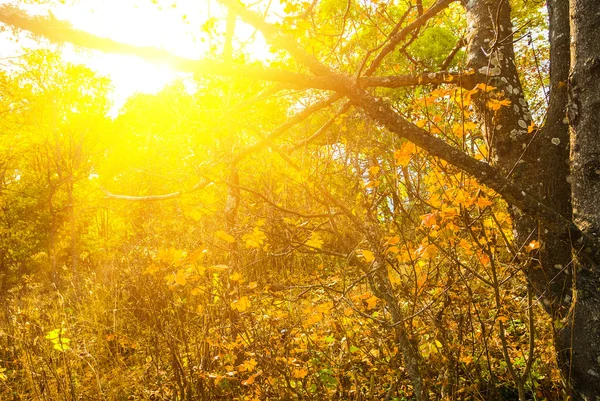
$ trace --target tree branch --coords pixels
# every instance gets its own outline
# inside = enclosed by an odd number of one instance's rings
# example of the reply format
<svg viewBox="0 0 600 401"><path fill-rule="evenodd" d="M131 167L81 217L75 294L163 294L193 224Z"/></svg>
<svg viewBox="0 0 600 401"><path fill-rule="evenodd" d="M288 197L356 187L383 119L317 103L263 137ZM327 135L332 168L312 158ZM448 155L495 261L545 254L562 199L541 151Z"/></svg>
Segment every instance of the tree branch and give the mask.
<svg viewBox="0 0 600 401"><path fill-rule="evenodd" d="M119 194L114 194L104 188L100 189L106 194L105 199L121 200L141 202L157 201L161 201L176 198L182 195L181 191L160 195L138 196L123 195Z"/></svg>
<svg viewBox="0 0 600 401"><path fill-rule="evenodd" d="M99 188L106 194L105 199L121 200L130 201L143 202L158 201L162 201L176 198L185 194L200 190L204 188L213 183L212 181L208 180L199 182L191 189L187 191L179 191L171 193L159 195L137 196L124 195L118 194L114 194L102 187Z"/></svg>
<svg viewBox="0 0 600 401"><path fill-rule="evenodd" d="M274 140L284 134L287 130L300 123L314 113L329 106L341 98L342 96L338 94L335 94L327 98L307 107L296 115L290 118L276 128L266 137L259 142L241 151L235 158L233 162L235 164L250 154L261 150L270 146Z"/></svg>
<svg viewBox="0 0 600 401"><path fill-rule="evenodd" d="M178 71L237 76L285 82L290 84L337 91L336 100L341 96L346 96L356 105L364 109L368 115L402 138L409 140L433 155L454 165L475 177L478 181L494 190L515 206L546 222L558 232L564 233L570 230L572 236L577 238L580 232L570 220L505 178L493 167L475 159L410 123L394 111L390 106L368 94L351 79L335 73L312 56L303 51L293 38L281 34L276 27L268 23L259 15L245 8L242 4L232 0L219 0L234 11L245 22L260 30L268 41L277 47L285 49L301 63L307 66L317 77L254 66L237 66L205 60L192 60L176 56L155 48L130 45L103 38L72 28L70 24L43 17L31 17L16 7L8 5L0 7L0 22L44 36L52 42L67 42L87 48L110 52L134 55L153 61L169 62ZM398 77L366 78L367 85L404 85L419 84L419 78ZM413 24L432 13L438 12L453 1L442 0L416 20ZM399 40L402 30L391 39L378 58L391 52ZM440 82L445 75L441 72L422 75L421 83L430 79L430 83ZM113 195L121 199L136 200L151 200L160 199L155 196L145 197L127 197L123 195ZM264 147L274 138L270 136L254 147ZM167 198L178 196L174 193L157 196ZM294 124L293 119L288 124Z"/></svg>
<svg viewBox="0 0 600 401"><path fill-rule="evenodd" d="M363 87L379 87L394 88L407 87L421 85L438 85L444 83L450 83L469 88L473 87L476 83L471 72L458 72L440 71L438 72L431 72L412 75L412 74L405 75L383 76L370 77L364 76L359 78L359 84Z"/></svg>
<svg viewBox="0 0 600 401"><path fill-rule="evenodd" d="M396 33L391 36L388 43L383 48L373 61L365 73L367 76L372 74L379 66L385 57L394 50L399 43L403 40L412 32L418 29L426 23L430 19L445 8L455 0L440 0L405 28Z"/></svg>
<svg viewBox="0 0 600 401"><path fill-rule="evenodd" d="M439 158L463 170L499 194L508 202L533 217L546 222L554 231L563 235L567 238L580 238L581 232L572 221L544 203L535 196L506 178L501 172L486 163L479 161L426 131L412 124L402 117L387 103L372 96L356 85L354 81L345 76L335 73L318 61L315 57L304 52L293 38L280 34L275 27L264 21L260 16L233 0L218 0L227 7L232 7L242 20L260 30L267 41L278 47L286 50L300 62L304 64L314 72L329 77L333 86L338 93L348 97L355 105L363 108L369 117L381 124L400 138L405 138L434 156ZM443 0L440 4L444 4L450 0Z"/></svg>

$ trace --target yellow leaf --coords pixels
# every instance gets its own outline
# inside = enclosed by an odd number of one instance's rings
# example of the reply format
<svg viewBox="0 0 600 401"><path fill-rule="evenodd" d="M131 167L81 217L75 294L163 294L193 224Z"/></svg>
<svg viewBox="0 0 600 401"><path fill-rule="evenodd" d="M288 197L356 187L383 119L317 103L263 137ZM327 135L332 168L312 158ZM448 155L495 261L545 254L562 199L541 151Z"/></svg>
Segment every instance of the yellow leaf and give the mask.
<svg viewBox="0 0 600 401"><path fill-rule="evenodd" d="M196 262L202 258L207 252L206 247L202 246L197 249L187 256L186 261L186 263L192 264Z"/></svg>
<svg viewBox="0 0 600 401"><path fill-rule="evenodd" d="M252 359L246 360L243 363L239 365L237 369L240 373L245 371L250 372L254 371L258 363L254 358L250 358Z"/></svg>
<svg viewBox="0 0 600 401"><path fill-rule="evenodd" d="M71 349L67 344L61 343L55 343L53 347L55 349L63 352Z"/></svg>
<svg viewBox="0 0 600 401"><path fill-rule="evenodd" d="M244 234L242 238L245 242L247 248L260 248L264 243L267 237L263 231L256 225L251 233Z"/></svg>
<svg viewBox="0 0 600 401"><path fill-rule="evenodd" d="M379 358L380 356L380 351L378 349L374 348L373 347L370 351L369 349L369 354L375 358Z"/></svg>
<svg viewBox="0 0 600 401"><path fill-rule="evenodd" d="M148 274L152 275L159 271L159 267L154 264L151 264L145 269L144 274Z"/></svg>
<svg viewBox="0 0 600 401"><path fill-rule="evenodd" d="M320 312L316 312L318 313L314 313L304 320L303 325L303 326L307 328L312 326L319 322L323 319L323 314Z"/></svg>
<svg viewBox="0 0 600 401"><path fill-rule="evenodd" d="M182 250L178 250L173 248L163 249L158 252L157 258L162 262L169 264L173 264L177 265L181 263L184 253Z"/></svg>
<svg viewBox="0 0 600 401"><path fill-rule="evenodd" d="M317 232L312 232L310 237L305 243L307 246L319 249L321 249L324 242L320 237L319 233Z"/></svg>
<svg viewBox="0 0 600 401"><path fill-rule="evenodd" d="M235 238L232 236L223 231L217 231L215 234L216 237L225 241L229 243L233 243L235 242Z"/></svg>
<svg viewBox="0 0 600 401"><path fill-rule="evenodd" d="M226 270L230 269L230 267L226 265L220 264L218 265L214 265L209 267L208 269L209 271L218 272L226 271Z"/></svg>
<svg viewBox="0 0 600 401"><path fill-rule="evenodd" d="M484 144L482 144L477 147L478 148L478 152L474 157L478 160L487 159L489 155L489 151L486 145Z"/></svg>
<svg viewBox="0 0 600 401"><path fill-rule="evenodd" d="M468 121L464 123L464 129L472 131L478 128L477 124L471 121Z"/></svg>
<svg viewBox="0 0 600 401"><path fill-rule="evenodd" d="M473 362L473 357L470 355L465 355L460 358L459 361L468 365L469 364Z"/></svg>
<svg viewBox="0 0 600 401"><path fill-rule="evenodd" d="M429 244L425 249L425 252L429 258L433 258L438 254L439 250L437 246L433 244Z"/></svg>
<svg viewBox="0 0 600 401"><path fill-rule="evenodd" d="M257 282L250 282L248 285L248 289L253 289L257 288L258 284Z"/></svg>
<svg viewBox="0 0 600 401"><path fill-rule="evenodd" d="M380 169L380 167L378 166L373 166L368 169L368 170L371 175L377 175L379 173Z"/></svg>
<svg viewBox="0 0 600 401"><path fill-rule="evenodd" d="M363 250L359 252L361 252L361 256L364 258L367 263L370 263L374 261L375 259L374 253L368 250Z"/></svg>
<svg viewBox="0 0 600 401"><path fill-rule="evenodd" d="M240 298L240 299L232 301L230 305L232 309L236 310L240 312L243 312L247 310L251 304L251 303L247 296L244 296Z"/></svg>
<svg viewBox="0 0 600 401"><path fill-rule="evenodd" d="M242 278L241 274L239 272L235 272L229 276L229 279L232 281L240 281Z"/></svg>
<svg viewBox="0 0 600 401"><path fill-rule="evenodd" d="M185 273L184 269L179 269L176 275L175 276L175 283L181 286L185 286L187 282Z"/></svg>

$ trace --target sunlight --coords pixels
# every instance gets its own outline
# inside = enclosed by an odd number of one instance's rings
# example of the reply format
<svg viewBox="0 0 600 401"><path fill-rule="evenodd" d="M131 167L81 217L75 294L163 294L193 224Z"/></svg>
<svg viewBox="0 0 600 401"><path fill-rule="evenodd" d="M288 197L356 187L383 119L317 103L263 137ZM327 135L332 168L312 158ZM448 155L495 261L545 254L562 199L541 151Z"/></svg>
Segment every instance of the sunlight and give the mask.
<svg viewBox="0 0 600 401"><path fill-rule="evenodd" d="M110 114L115 116L129 97L135 93L142 93L155 94L161 91L164 87L182 75L171 69L169 65L163 64L150 63L138 57L132 56L98 53L100 52L79 52L67 49L63 54L64 58L74 62L81 63L109 77L114 88L113 99L114 104Z"/></svg>
<svg viewBox="0 0 600 401"><path fill-rule="evenodd" d="M57 19L69 21L74 27L95 35L134 45L154 47L185 58L198 59L205 57L211 50L219 55L224 25L223 10L217 3L206 0L201 1L183 0L168 6L161 6L148 1L132 0L105 0L101 2L93 0L80 0L72 3L55 5L51 12ZM113 99L115 104L111 114L116 113L130 95L138 92L155 94L176 79L185 75L174 71L166 63L161 65L144 60L139 57L109 54L67 47L62 51L65 59L72 62L84 64L104 75L108 75L113 83L114 89ZM271 55L261 35L256 35L252 28L238 21L236 28L236 43L244 43L244 50L254 59L267 60Z"/></svg>
<svg viewBox="0 0 600 401"><path fill-rule="evenodd" d="M193 32L208 19L207 6L205 2L189 1L179 1L177 6L167 7L136 1L107 0L100 2L89 0L83 0L75 3L59 5L52 10L56 18L70 21L75 28L81 29L96 35L135 45L156 47L177 55L189 58L198 58L208 51L209 43ZM95 52L66 50L65 57L77 62L81 62L111 77L115 88L116 103L121 103L134 92L155 93L177 78L178 74L166 65L158 65L132 56L114 55Z"/></svg>

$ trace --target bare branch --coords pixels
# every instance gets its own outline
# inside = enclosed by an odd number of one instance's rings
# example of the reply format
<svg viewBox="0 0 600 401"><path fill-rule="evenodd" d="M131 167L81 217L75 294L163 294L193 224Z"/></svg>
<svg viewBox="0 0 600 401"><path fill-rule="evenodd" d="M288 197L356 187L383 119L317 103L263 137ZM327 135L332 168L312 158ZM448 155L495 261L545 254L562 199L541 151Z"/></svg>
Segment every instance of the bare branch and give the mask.
<svg viewBox="0 0 600 401"><path fill-rule="evenodd" d="M303 218L311 219L312 218L329 218L333 216L341 214L340 212L336 212L330 213L331 212L316 214L310 214L302 213L294 210L283 208L285 207L280 206L261 193L250 188L225 182L229 186L252 194L259 197L274 208L284 213L294 215Z"/></svg>
<svg viewBox="0 0 600 401"><path fill-rule="evenodd" d="M306 146L311 143L317 139L326 132L329 127L334 123L337 117L347 112L351 108L351 104L348 100L341 108L336 114L335 116L331 118L325 123L312 135L308 138L300 142L293 147L290 151L291 152Z"/></svg>
<svg viewBox="0 0 600 401"><path fill-rule="evenodd" d="M325 99L305 108L305 109L276 128L265 138L259 142L243 150L236 156L233 163L237 163L248 155L266 148L270 146L274 140L282 135L292 127L300 123L317 111L329 106L342 97L341 95L335 94Z"/></svg>
<svg viewBox="0 0 600 401"><path fill-rule="evenodd" d="M413 75L404 75L384 76L370 77L364 76L359 78L359 84L363 87L377 87L396 88L423 85L436 85L444 83L451 83L466 87L471 87L475 84L472 73L466 72L456 72L441 71L437 72L432 72Z"/></svg>
<svg viewBox="0 0 600 401"><path fill-rule="evenodd" d="M135 196L116 194L114 194L102 187L99 188L106 194L105 199L132 201L140 202L161 201L172 199L179 197L185 194L200 190L204 188L213 183L213 182L208 180L206 181L202 181L198 183L191 189L187 191L179 191L171 193L159 195Z"/></svg>
<svg viewBox="0 0 600 401"><path fill-rule="evenodd" d="M409 34L422 26L430 19L445 8L455 0L440 0L414 21L406 27L390 37L388 43L383 48L373 61L365 73L367 76L372 74L379 66L385 57L394 50L399 43L406 38Z"/></svg>
<svg viewBox="0 0 600 401"><path fill-rule="evenodd" d="M466 40L464 38L460 38L455 45L448 55L446 57L442 63L440 67L441 70L446 70L449 66L458 52L467 44Z"/></svg>
<svg viewBox="0 0 600 401"><path fill-rule="evenodd" d="M123 200L130 201L144 202L155 201L160 201L177 198L183 194L179 191L167 194L160 195L138 196L132 196L126 195L114 194L104 188L100 189L106 194L105 199Z"/></svg>

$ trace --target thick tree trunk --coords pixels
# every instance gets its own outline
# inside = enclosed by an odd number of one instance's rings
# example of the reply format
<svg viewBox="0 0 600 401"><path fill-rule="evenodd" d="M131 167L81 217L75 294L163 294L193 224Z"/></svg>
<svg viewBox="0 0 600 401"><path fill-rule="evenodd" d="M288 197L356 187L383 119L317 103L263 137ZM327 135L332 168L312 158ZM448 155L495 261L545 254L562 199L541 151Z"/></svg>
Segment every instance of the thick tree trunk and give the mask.
<svg viewBox="0 0 600 401"><path fill-rule="evenodd" d="M567 85L569 66L569 8L566 1L549 0L551 59L551 82L550 103L546 122L540 131L527 132L531 119L518 77L512 48L510 10L506 0L470 1L465 4L469 23L469 65L476 70L476 82L485 82L501 90L512 105L495 113L487 108L485 94L477 100L476 105L485 125L486 138L494 157L492 161L513 181L539 198L567 218L571 218L571 184L576 225L590 238L597 238L600 233L600 92L600 42L592 35L600 24L600 3L595 0L571 0L573 35L570 120L572 176L569 180L569 126L566 119ZM512 207L516 245L520 248L535 238L543 243L536 260L525 263L524 269L526 276L547 310L555 320L557 357L564 378L577 400L600 400L600 274L597 244L585 244L589 249L574 249L580 255L577 273L573 268L571 245L568 237L544 226L536 219Z"/></svg>
<svg viewBox="0 0 600 401"><path fill-rule="evenodd" d="M569 173L568 158L568 127L564 121L566 100L566 82L568 71L568 9L559 3L553 13L552 29L563 30L554 34L552 50L555 60L552 64L553 89L547 123L543 129L529 132L532 119L516 67L513 45L513 35L509 2L501 0L487 1L470 1L465 3L469 25L468 48L468 65L475 70L475 82L485 82L496 89L490 92L481 91L475 103L484 126L486 139L491 153L492 163L500 169L506 177L540 199L566 217L570 218L570 189L567 179ZM537 258L524 263L524 271L534 290L548 312L555 317L563 316L569 308L571 281L570 269L571 251L569 242L548 227L540 226L538 220L513 205L511 211L514 223L516 248L521 249L533 240L538 240L542 245ZM490 98L499 95L510 101L510 105L499 110L492 110L486 105ZM556 62L560 57L564 57L563 62Z"/></svg>
<svg viewBox="0 0 600 401"><path fill-rule="evenodd" d="M596 0L571 0L570 7L572 43L571 52L571 72L569 82L569 122L571 130L571 178L574 221L583 233L588 235L586 241L576 246L577 268L575 275L575 285L570 313L565 318L565 326L559 333L557 340L558 349L571 351L562 353L559 361L572 387L575 400L600 401L600 242L598 237L600 233L600 43L596 34L600 25L600 3Z"/></svg>

